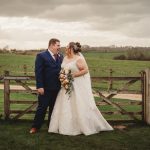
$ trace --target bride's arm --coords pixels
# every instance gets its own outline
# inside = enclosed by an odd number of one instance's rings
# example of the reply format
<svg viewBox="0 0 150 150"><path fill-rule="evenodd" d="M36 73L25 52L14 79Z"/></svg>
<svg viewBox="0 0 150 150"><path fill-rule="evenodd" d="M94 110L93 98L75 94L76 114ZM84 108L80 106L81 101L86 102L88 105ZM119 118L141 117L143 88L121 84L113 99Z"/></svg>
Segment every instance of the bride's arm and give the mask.
<svg viewBox="0 0 150 150"><path fill-rule="evenodd" d="M80 59L76 61L78 62L76 64L79 70L79 71L74 73L73 76L74 77L78 77L83 75L87 73L88 73L88 67L85 61L86 60Z"/></svg>

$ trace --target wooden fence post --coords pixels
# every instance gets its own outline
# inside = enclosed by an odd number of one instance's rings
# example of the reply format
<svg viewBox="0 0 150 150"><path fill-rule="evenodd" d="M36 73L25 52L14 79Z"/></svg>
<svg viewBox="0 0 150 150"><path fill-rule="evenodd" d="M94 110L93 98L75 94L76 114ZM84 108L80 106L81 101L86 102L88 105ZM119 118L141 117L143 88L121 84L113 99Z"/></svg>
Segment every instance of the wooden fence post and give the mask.
<svg viewBox="0 0 150 150"><path fill-rule="evenodd" d="M141 87L142 101L142 121L145 121L145 115L144 117L145 113L144 111L146 110L144 110L145 106L145 102L144 99L145 101L144 95L145 97L144 91L145 93L144 88L145 90L144 86L145 80L144 82L145 78L145 71L142 70L140 73L141 75Z"/></svg>
<svg viewBox="0 0 150 150"><path fill-rule="evenodd" d="M10 81L8 79L4 79L4 114L5 120L9 119L10 113ZM4 77L7 76L9 76L9 71L4 71Z"/></svg>
<svg viewBox="0 0 150 150"><path fill-rule="evenodd" d="M27 65L25 63L23 66L24 72L24 76L27 76ZM27 83L26 80L25 83Z"/></svg>
<svg viewBox="0 0 150 150"><path fill-rule="evenodd" d="M143 94L144 106L143 104L144 110L143 111L144 115L143 118L144 116L144 121L148 124L150 125L150 69L146 69L145 71L144 80L144 84L143 82L144 86L143 85L144 91L143 92L144 96Z"/></svg>
<svg viewBox="0 0 150 150"><path fill-rule="evenodd" d="M113 75L113 71L110 67L109 71L109 75L110 79L108 85L108 89L107 90L108 92L112 90L113 88L113 80L111 78Z"/></svg>
<svg viewBox="0 0 150 150"><path fill-rule="evenodd" d="M27 65L25 63L23 66L24 72L24 76L27 76Z"/></svg>

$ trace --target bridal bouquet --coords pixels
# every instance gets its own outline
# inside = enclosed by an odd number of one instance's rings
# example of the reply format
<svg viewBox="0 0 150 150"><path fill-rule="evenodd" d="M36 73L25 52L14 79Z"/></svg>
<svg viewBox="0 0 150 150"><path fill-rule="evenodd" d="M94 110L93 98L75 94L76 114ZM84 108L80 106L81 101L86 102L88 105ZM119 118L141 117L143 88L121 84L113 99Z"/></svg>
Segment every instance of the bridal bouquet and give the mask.
<svg viewBox="0 0 150 150"><path fill-rule="evenodd" d="M61 83L61 86L65 88L66 92L66 95L68 92L69 98L72 91L73 87L72 82L74 81L71 70L70 69L66 69L62 68L60 72L59 78Z"/></svg>

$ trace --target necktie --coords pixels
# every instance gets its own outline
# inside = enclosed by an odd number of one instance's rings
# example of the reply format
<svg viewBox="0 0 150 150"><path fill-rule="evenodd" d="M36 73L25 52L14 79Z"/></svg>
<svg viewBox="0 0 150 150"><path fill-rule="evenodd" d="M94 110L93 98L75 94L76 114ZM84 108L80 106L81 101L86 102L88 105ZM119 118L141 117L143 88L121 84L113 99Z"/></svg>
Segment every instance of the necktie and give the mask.
<svg viewBox="0 0 150 150"><path fill-rule="evenodd" d="M56 62L58 58L58 54L54 54L55 60Z"/></svg>

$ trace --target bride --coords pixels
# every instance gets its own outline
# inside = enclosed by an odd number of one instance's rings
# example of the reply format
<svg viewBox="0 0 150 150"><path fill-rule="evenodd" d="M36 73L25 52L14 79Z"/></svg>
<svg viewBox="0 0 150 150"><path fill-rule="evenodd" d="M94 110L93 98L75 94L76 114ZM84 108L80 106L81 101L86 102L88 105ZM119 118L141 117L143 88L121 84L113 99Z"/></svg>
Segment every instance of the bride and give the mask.
<svg viewBox="0 0 150 150"><path fill-rule="evenodd" d="M77 135L81 134L88 135L97 133L101 131L109 131L113 130L113 129L103 117L96 105L94 99L92 92L91 86L91 82L87 64L83 56L80 52L81 52L81 47L80 43L78 43L70 42L66 49L66 56L65 56L61 67L67 69L71 69L74 80L72 84L73 84L73 89L70 96L67 94L65 88L62 87L58 94L56 101L51 118L51 119L48 131L49 132L57 133L67 135Z"/></svg>

